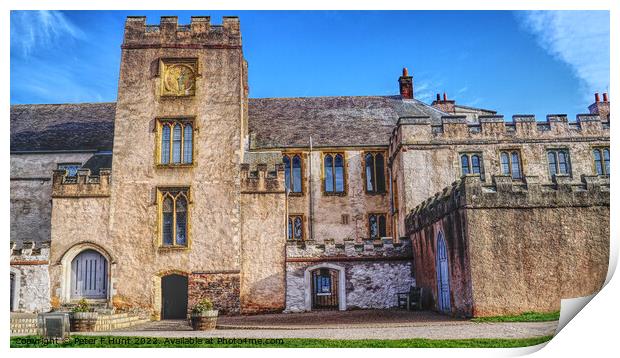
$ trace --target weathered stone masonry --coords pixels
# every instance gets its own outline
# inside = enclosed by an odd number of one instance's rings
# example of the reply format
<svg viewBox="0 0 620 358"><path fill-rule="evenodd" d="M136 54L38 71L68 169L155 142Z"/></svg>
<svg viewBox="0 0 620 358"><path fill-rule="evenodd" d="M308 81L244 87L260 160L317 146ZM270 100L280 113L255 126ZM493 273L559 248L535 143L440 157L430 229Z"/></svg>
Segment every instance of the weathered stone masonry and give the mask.
<svg viewBox="0 0 620 358"><path fill-rule="evenodd" d="M508 176L493 176L494 185L483 185L477 176L467 176L418 206L407 218L407 230L412 241L416 282L427 291L426 304L430 307L436 307L437 289L435 261L437 237L441 231L446 240L450 272L450 294L453 314L469 317L514 314L530 311L545 312L559 310L560 299L586 296L598 291L605 280L609 256L609 180L584 175L582 184L573 184L560 177L553 185L540 184L538 177L526 177L525 184L514 184Z"/></svg>
<svg viewBox="0 0 620 358"><path fill-rule="evenodd" d="M338 244L331 240L326 240L323 244L309 241L301 243L289 242L287 246L286 279L286 312L298 312L311 310L311 293L308 279L310 271L321 268L326 268L344 271L344 306L340 305L340 309L373 309L390 308L397 306L396 292L408 292L409 288L415 281L412 276L411 249L409 240L405 239L395 244L390 238L381 240L368 240L362 243L357 243L352 240L345 240L344 243Z"/></svg>

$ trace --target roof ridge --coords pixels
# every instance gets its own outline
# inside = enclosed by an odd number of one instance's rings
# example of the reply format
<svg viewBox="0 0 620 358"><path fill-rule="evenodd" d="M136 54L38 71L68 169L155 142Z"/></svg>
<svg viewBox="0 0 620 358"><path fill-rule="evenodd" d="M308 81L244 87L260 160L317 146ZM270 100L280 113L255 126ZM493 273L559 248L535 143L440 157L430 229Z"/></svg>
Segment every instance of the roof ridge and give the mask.
<svg viewBox="0 0 620 358"><path fill-rule="evenodd" d="M249 100L284 100L305 99L311 99L334 98L394 98L401 97L398 95L353 95L349 96L308 96L286 97L250 97Z"/></svg>
<svg viewBox="0 0 620 358"><path fill-rule="evenodd" d="M9 105L12 107L39 106L53 106L74 105L89 105L110 104L116 104L117 102L115 101L113 102L89 102L67 103L41 103L19 104L13 104Z"/></svg>

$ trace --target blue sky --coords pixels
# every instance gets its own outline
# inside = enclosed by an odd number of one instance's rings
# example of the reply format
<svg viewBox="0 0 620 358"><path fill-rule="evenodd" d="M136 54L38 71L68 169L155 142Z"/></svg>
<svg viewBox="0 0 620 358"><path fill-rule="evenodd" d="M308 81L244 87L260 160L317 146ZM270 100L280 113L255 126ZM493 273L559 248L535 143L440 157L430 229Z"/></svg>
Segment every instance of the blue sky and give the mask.
<svg viewBox="0 0 620 358"><path fill-rule="evenodd" d="M595 91L604 92L609 88L609 13L605 11L515 12L481 11L193 11L78 11L57 12L12 11L11 16L11 104L115 101L124 21L127 15L145 15L149 24L157 24L161 15L178 15L180 23L189 23L190 15L210 15L213 23L221 24L221 15L240 16L245 55L249 63L250 97L283 97L349 95L386 95L398 93L397 79L403 67L408 67L414 77L416 98L430 103L437 92L445 92L459 104L494 109L508 118L513 114L534 113L540 121L548 113L566 113L573 119L575 114L586 112Z"/></svg>

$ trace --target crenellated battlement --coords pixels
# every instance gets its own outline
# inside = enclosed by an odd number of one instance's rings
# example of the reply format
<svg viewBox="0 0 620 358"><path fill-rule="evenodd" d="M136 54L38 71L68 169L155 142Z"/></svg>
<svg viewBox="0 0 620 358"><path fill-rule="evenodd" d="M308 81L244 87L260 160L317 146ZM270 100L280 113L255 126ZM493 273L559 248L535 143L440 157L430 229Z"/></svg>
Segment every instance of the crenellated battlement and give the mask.
<svg viewBox="0 0 620 358"><path fill-rule="evenodd" d="M52 198L59 198L86 197L106 197L110 196L111 169L105 169L101 168L99 172L99 176L90 175L90 169L79 169L76 177L68 177L66 170L54 170L52 182Z"/></svg>
<svg viewBox="0 0 620 358"><path fill-rule="evenodd" d="M45 261L49 259L50 241L37 242L35 241L10 241L10 259L13 264L26 263L32 262Z"/></svg>
<svg viewBox="0 0 620 358"><path fill-rule="evenodd" d="M178 25L178 16L161 16L159 25L146 25L146 16L131 16L126 19L124 39L122 47L126 49L137 48L152 48L167 47L180 48L184 47L193 48L213 47L222 48L241 48L241 42L240 25L238 17L223 17L222 25L212 25L209 16L192 16L190 25Z"/></svg>
<svg viewBox="0 0 620 358"><path fill-rule="evenodd" d="M285 193L285 181L284 166L281 164L276 164L274 171L267 171L268 165L263 163L256 164L252 171L250 164L244 163L241 166L241 193Z"/></svg>
<svg viewBox="0 0 620 358"><path fill-rule="evenodd" d="M580 183L576 183L567 175L555 175L553 184L541 184L538 176L525 176L524 182L514 182L509 175L494 175L492 185L484 185L479 176L474 174L464 176L420 204L407 215L405 222L407 233L419 230L451 212L464 208L524 208L559 207L610 206L609 178L582 175Z"/></svg>
<svg viewBox="0 0 620 358"><path fill-rule="evenodd" d="M336 243L335 240L326 240L320 243L311 240L301 241L287 241L286 256L288 261L296 261L296 259L321 258L343 259L384 258L411 258L411 241L407 238L401 238L398 242L394 242L391 238L383 238L378 240L365 240L362 242L357 242L352 239L347 239L340 243Z"/></svg>
<svg viewBox="0 0 620 358"><path fill-rule="evenodd" d="M506 121L502 115L481 115L474 121L468 121L466 116L460 115L441 116L441 123L433 123L429 116L400 117L390 139L390 151L396 150L399 144L417 144L427 142L455 141L464 140L472 141L488 139L492 140L509 139L540 139L587 136L592 137L609 137L609 120L604 120L597 114L579 114L574 122L569 121L566 114L548 114L545 121L538 121L534 115L527 115L521 114L512 116L512 121Z"/></svg>

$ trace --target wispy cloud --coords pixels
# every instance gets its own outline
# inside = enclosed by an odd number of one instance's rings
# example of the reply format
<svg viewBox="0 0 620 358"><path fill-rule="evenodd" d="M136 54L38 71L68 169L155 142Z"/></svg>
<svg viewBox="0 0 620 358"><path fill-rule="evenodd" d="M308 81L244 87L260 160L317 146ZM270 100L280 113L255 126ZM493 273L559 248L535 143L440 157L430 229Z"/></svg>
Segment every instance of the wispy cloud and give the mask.
<svg viewBox="0 0 620 358"><path fill-rule="evenodd" d="M574 72L577 78L582 82L584 99L590 100L593 92L604 90L608 88L610 79L609 70L610 39L609 26L609 12L605 11L528 11L515 13L517 18L525 29L534 35L539 45L554 57L567 64Z"/></svg>
<svg viewBox="0 0 620 358"><path fill-rule="evenodd" d="M85 33L67 19L63 13L59 11L13 11L11 15L11 46L12 50L20 52L22 56L26 57L33 53L34 49L42 49L51 47L63 41L72 40L80 40L86 38Z"/></svg>

